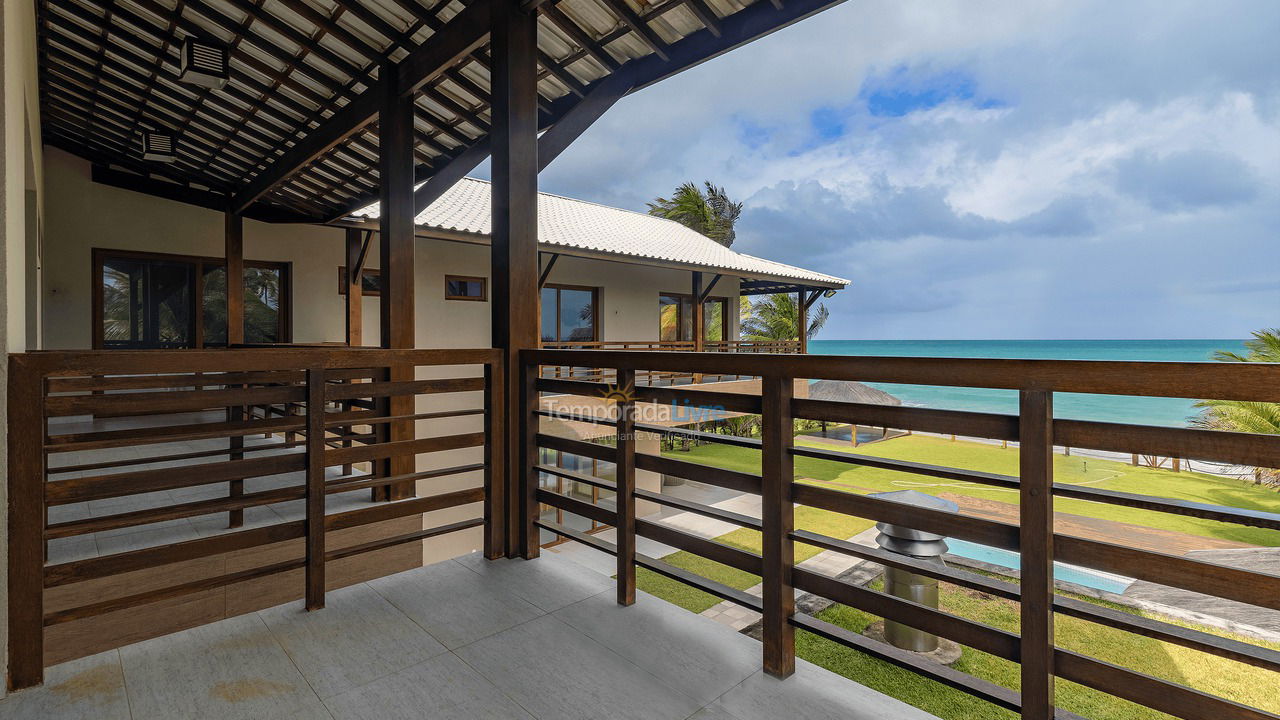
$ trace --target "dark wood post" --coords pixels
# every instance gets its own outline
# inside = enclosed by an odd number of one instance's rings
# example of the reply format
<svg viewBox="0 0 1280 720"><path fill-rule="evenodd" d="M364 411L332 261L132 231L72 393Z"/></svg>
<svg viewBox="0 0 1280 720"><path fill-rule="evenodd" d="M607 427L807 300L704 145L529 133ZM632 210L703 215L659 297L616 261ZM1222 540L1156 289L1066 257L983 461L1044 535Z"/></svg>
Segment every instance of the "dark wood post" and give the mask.
<svg viewBox="0 0 1280 720"><path fill-rule="evenodd" d="M797 291L797 324L799 347L800 354L807 354L807 349L808 306L806 294L808 294L803 290Z"/></svg>
<svg viewBox="0 0 1280 720"><path fill-rule="evenodd" d="M243 217L227 211L224 215L224 254L226 266L226 327L228 345L232 346L244 343L244 265L243 242Z"/></svg>
<svg viewBox="0 0 1280 720"><path fill-rule="evenodd" d="M306 456L306 537L305 606L308 611L323 608L325 604L325 521L326 504L325 471L325 374L323 369L315 368L307 370L306 436L305 440Z"/></svg>
<svg viewBox="0 0 1280 720"><path fill-rule="evenodd" d="M694 351L699 352L704 351L705 341L705 317L702 300L703 288L703 278L701 272L694 271L692 275L691 302L693 315L692 320L693 345Z"/></svg>
<svg viewBox="0 0 1280 720"><path fill-rule="evenodd" d="M43 682L44 653L43 636L43 596L45 549L44 540L46 509L44 502L45 456L44 377L28 364L22 354L9 357L8 400L8 484L9 488L8 629L8 688L14 690L36 686Z"/></svg>
<svg viewBox="0 0 1280 720"><path fill-rule="evenodd" d="M1021 717L1027 720L1051 720L1055 713L1054 707L1053 540L1054 526L1052 489L1053 475L1052 395L1048 392L1023 390L1020 394L1019 458L1020 462L1020 537L1021 569L1020 591L1021 639Z"/></svg>
<svg viewBox="0 0 1280 720"><path fill-rule="evenodd" d="M795 667L794 630L789 621L794 612L795 596L792 582L794 513L791 488L794 478L794 459L790 451L794 441L794 423L792 417L793 382L788 376L768 375L762 378L762 476L763 644L765 672L776 677L790 677Z"/></svg>
<svg viewBox="0 0 1280 720"><path fill-rule="evenodd" d="M634 605L636 595L635 555L636 551L635 504L635 455L636 441L634 388L635 384L635 370L619 368L617 372L616 386L628 399L617 401L616 434L616 498L617 597L618 603L624 605Z"/></svg>
<svg viewBox="0 0 1280 720"><path fill-rule="evenodd" d="M228 347L244 343L244 276L243 221L242 216L229 212L224 212L224 242L226 305L226 338ZM229 439L228 461L243 460L244 437L237 435ZM228 512L228 527L234 528L243 526L244 511L240 509ZM244 480L233 480L228 483L229 497L243 496ZM226 418L230 421L240 421L246 419L243 407L229 407ZM196 314L202 316L198 298Z"/></svg>
<svg viewBox="0 0 1280 720"><path fill-rule="evenodd" d="M348 346L359 346L363 344L362 329L362 284L361 280L362 240L362 231L349 227L346 231L346 328L346 342Z"/></svg>
<svg viewBox="0 0 1280 720"><path fill-rule="evenodd" d="M509 416L507 436L515 436L515 455L509 455L507 475L509 496L508 554L529 559L538 558L540 551L540 532L535 522L539 514L539 504L537 499L538 472L533 468L538 461L537 435L540 421L535 413L539 405L539 394L536 389L538 366L518 361L511 373L518 377L516 416ZM504 389L503 396L506 400L508 390Z"/></svg>
<svg viewBox="0 0 1280 720"><path fill-rule="evenodd" d="M387 63L381 67L381 78L388 80L379 111L380 225L379 241L382 285L380 304L381 345L384 349L413 348L415 344L414 291L414 171L413 100L411 95L401 96L398 91L398 65ZM417 465L414 455L394 455L385 464L386 475L393 476L413 473ZM414 414L415 399L413 395L391 396L386 403L387 411L392 417ZM413 421L397 421L389 424L389 440L393 442L413 439ZM386 499L403 499L414 494L412 482L387 487ZM389 368L390 381L406 381L414 379L414 367L399 365Z"/></svg>
<svg viewBox="0 0 1280 720"><path fill-rule="evenodd" d="M490 560L506 555L506 515L505 458L504 453L506 425L504 418L505 379L502 365L487 362L484 367L485 387L485 433L483 482L485 490L484 511L485 524L484 537L484 556Z"/></svg>
<svg viewBox="0 0 1280 720"><path fill-rule="evenodd" d="M537 81L536 20L533 14L522 11L514 0L480 0L492 2L491 49L491 103L492 190L491 299L493 346L504 349L507 371L506 416L512 420L507 436L507 483L509 499L525 497L527 489L521 483L533 482L532 459L520 439L524 436L516 424L529 422L529 417L519 410L528 375L519 365L519 350L537 348L539 335L537 322L539 269L537 239ZM527 516L521 534L509 538L508 555L536 556L538 534ZM536 505L525 510L536 513Z"/></svg>

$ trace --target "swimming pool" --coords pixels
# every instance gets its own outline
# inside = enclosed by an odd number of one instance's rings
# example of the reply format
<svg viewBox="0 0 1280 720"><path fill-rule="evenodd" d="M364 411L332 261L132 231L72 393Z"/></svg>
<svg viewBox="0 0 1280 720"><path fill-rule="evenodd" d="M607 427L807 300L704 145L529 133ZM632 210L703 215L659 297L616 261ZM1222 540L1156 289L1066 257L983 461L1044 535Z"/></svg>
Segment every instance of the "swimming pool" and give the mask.
<svg viewBox="0 0 1280 720"><path fill-rule="evenodd" d="M1057 580L1116 594L1121 594L1133 582L1131 578L1055 561L1054 577ZM1020 565L1020 556L1016 552L947 537L946 541L950 554L1011 569L1018 569Z"/></svg>

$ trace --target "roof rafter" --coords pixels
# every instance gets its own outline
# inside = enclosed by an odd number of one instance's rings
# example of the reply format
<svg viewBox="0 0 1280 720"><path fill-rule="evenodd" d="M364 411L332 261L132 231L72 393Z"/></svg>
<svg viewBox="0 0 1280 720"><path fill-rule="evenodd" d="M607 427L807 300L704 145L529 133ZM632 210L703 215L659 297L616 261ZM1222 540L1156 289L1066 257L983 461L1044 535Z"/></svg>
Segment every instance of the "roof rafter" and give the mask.
<svg viewBox="0 0 1280 720"><path fill-rule="evenodd" d="M303 166L326 152L372 121L377 114L384 80L379 80L269 165L232 199L232 210L240 212ZM410 94L482 45L488 37L490 8L489 2L474 3L450 20L442 31L430 37L399 64L397 93L402 97Z"/></svg>

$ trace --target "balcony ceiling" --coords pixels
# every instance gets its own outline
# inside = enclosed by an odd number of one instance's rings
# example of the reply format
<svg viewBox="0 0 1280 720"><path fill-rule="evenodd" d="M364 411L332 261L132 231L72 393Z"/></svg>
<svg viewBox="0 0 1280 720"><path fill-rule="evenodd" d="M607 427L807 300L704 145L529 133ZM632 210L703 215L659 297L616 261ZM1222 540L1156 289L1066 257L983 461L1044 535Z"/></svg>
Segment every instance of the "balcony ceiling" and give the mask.
<svg viewBox="0 0 1280 720"><path fill-rule="evenodd" d="M229 198L250 217L297 222L330 222L377 199L378 185L376 117L294 164L290 153L356 103L364 108L377 88L380 65L400 61L454 33L440 30L470 5L453 0L40 0L40 76L44 142L139 179L137 189L163 195L207 198L201 204L217 206ZM550 128L614 74L634 91L833 5L841 0L658 0L524 0L539 15L539 127ZM429 179L471 148L484 149L490 125L488 39L466 52L454 55L415 92L417 181ZM224 43L230 50L230 80L223 88L209 90L177 79L183 40L191 35ZM174 129L178 134L176 163L144 162L138 148L142 130Z"/></svg>

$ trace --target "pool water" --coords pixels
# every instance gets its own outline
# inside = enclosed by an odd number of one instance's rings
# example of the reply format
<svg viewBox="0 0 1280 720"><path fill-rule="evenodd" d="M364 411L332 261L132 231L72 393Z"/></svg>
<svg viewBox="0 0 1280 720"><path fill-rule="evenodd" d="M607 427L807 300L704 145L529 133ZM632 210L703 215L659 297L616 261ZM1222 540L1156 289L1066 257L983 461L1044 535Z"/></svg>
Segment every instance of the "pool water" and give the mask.
<svg viewBox="0 0 1280 720"><path fill-rule="evenodd" d="M1131 578L1055 561L1054 576L1056 580L1117 594L1122 594L1133 581ZM945 541L951 554L1011 569L1018 569L1020 565L1020 555L1015 552L962 540L949 538Z"/></svg>

